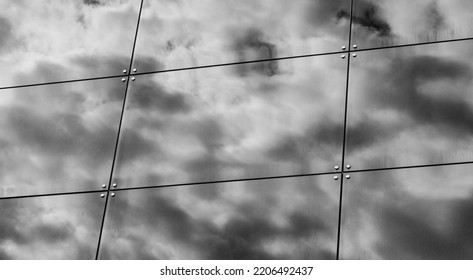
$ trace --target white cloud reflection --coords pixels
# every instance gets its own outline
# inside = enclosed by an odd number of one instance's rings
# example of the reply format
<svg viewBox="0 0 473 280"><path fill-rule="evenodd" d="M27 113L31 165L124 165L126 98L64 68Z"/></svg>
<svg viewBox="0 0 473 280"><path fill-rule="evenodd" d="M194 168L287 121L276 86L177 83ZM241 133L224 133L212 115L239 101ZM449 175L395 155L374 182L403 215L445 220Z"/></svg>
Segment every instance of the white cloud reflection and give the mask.
<svg viewBox="0 0 473 280"><path fill-rule="evenodd" d="M0 69L3 73L0 79L0 87L10 86L103 76L116 75L121 74L123 69L127 69L131 55L139 8L141 2L137 0L124 0L99 1L100 5L88 5L78 1L18 1L0 0L1 9L0 16L0 34L2 38L0 45Z"/></svg>

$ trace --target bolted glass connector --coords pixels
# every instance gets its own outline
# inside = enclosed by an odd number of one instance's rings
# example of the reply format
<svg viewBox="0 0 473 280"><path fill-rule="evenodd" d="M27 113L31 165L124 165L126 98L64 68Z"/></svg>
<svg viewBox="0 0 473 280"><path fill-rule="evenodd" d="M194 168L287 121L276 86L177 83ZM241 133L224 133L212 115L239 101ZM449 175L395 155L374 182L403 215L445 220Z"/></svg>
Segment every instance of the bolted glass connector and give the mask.
<svg viewBox="0 0 473 280"><path fill-rule="evenodd" d="M350 175L346 175L346 179L350 179L351 178Z"/></svg>
<svg viewBox="0 0 473 280"><path fill-rule="evenodd" d="M134 81L135 81L135 77L131 77L131 80Z"/></svg>
<svg viewBox="0 0 473 280"><path fill-rule="evenodd" d="M116 188L117 187L117 183L114 183L113 182L112 187Z"/></svg>
<svg viewBox="0 0 473 280"><path fill-rule="evenodd" d="M128 72L127 71L125 68L122 72L123 72L124 74Z"/></svg>
<svg viewBox="0 0 473 280"><path fill-rule="evenodd" d="M114 197L115 195L115 193L111 193L111 197Z"/></svg>
<svg viewBox="0 0 473 280"><path fill-rule="evenodd" d="M102 198L106 197L104 196L106 195L102 193L100 196Z"/></svg>
<svg viewBox="0 0 473 280"><path fill-rule="evenodd" d="M354 49L357 49L358 46L355 44L353 46Z"/></svg>
<svg viewBox="0 0 473 280"><path fill-rule="evenodd" d="M137 69L135 68L131 70L134 72L137 72Z"/></svg>
<svg viewBox="0 0 473 280"><path fill-rule="evenodd" d="M339 166L337 165L335 166L334 167L335 170L339 170Z"/></svg>
<svg viewBox="0 0 473 280"><path fill-rule="evenodd" d="M340 178L337 176L332 177L335 179L333 180L338 180Z"/></svg>
<svg viewBox="0 0 473 280"><path fill-rule="evenodd" d="M349 165L346 165L346 168L349 169L351 168L351 165L347 164Z"/></svg>
<svg viewBox="0 0 473 280"><path fill-rule="evenodd" d="M124 82L126 81L126 78L122 78L121 81Z"/></svg>
<svg viewBox="0 0 473 280"><path fill-rule="evenodd" d="M341 55L341 58L344 59L346 58L346 55Z"/></svg>
<svg viewBox="0 0 473 280"><path fill-rule="evenodd" d="M351 56L356 57L357 57L357 54L355 53Z"/></svg>
<svg viewBox="0 0 473 280"><path fill-rule="evenodd" d="M342 46L342 50L346 50L346 46Z"/></svg>
<svg viewBox="0 0 473 280"><path fill-rule="evenodd" d="M108 186L106 184L102 184L102 188L106 188Z"/></svg>

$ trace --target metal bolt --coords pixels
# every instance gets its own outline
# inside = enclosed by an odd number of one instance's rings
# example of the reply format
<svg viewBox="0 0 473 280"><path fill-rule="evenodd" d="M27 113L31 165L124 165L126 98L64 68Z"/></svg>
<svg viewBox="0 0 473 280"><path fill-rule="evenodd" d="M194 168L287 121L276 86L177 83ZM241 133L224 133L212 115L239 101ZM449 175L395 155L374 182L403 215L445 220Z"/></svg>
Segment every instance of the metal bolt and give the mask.
<svg viewBox="0 0 473 280"><path fill-rule="evenodd" d="M115 195L115 193L111 193L111 197L114 197Z"/></svg>
<svg viewBox="0 0 473 280"><path fill-rule="evenodd" d="M106 184L102 184L102 188L106 188L108 186Z"/></svg>
<svg viewBox="0 0 473 280"><path fill-rule="evenodd" d="M100 197L103 198L105 197L105 194L101 194Z"/></svg>
<svg viewBox="0 0 473 280"><path fill-rule="evenodd" d="M350 179L350 175L346 175L346 179Z"/></svg>
<svg viewBox="0 0 473 280"><path fill-rule="evenodd" d="M131 80L134 81L135 81L135 77L132 77Z"/></svg>
<svg viewBox="0 0 473 280"><path fill-rule="evenodd" d="M346 165L346 168L349 169L351 168L351 165Z"/></svg>
<svg viewBox="0 0 473 280"><path fill-rule="evenodd" d="M337 164L334 168L335 170L339 170L339 166Z"/></svg>
<svg viewBox="0 0 473 280"><path fill-rule="evenodd" d="M338 180L339 177L337 176L332 177L335 179L333 180Z"/></svg>
<svg viewBox="0 0 473 280"><path fill-rule="evenodd" d="M121 72L126 73L127 73L127 70L125 69Z"/></svg>
<svg viewBox="0 0 473 280"><path fill-rule="evenodd" d="M126 81L126 78L122 78L121 81L124 82Z"/></svg>
<svg viewBox="0 0 473 280"><path fill-rule="evenodd" d="M357 57L357 54L355 53L351 56L356 57Z"/></svg>
<svg viewBox="0 0 473 280"><path fill-rule="evenodd" d="M135 68L131 70L134 72L137 72L137 69Z"/></svg>
<svg viewBox="0 0 473 280"><path fill-rule="evenodd" d="M344 59L345 59L346 55L341 55L341 58Z"/></svg>
<svg viewBox="0 0 473 280"><path fill-rule="evenodd" d="M342 46L342 50L345 50L346 48L346 46Z"/></svg>
<svg viewBox="0 0 473 280"><path fill-rule="evenodd" d="M114 183L113 182L112 187L116 188L117 187L117 183Z"/></svg>
<svg viewBox="0 0 473 280"><path fill-rule="evenodd" d="M354 43L353 48L356 49L357 47L356 43L355 45Z"/></svg>

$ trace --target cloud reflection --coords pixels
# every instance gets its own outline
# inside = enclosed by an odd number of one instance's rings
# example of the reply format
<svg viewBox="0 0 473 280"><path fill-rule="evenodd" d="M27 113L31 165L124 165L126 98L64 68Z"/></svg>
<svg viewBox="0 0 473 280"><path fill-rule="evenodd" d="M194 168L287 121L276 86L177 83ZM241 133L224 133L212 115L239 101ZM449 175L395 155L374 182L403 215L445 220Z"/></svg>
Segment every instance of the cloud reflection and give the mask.
<svg viewBox="0 0 473 280"><path fill-rule="evenodd" d="M164 69L170 69L232 62L246 61L327 52L339 51L342 45L347 45L348 41L349 19L339 14L350 15L350 0L332 0L328 1L296 0L289 5L269 0L241 0L237 2L226 0L175 1L151 1L145 0L138 34L134 66L140 71L163 70L142 65L143 57L152 57L162 62ZM272 75L275 70L271 68L265 68L266 74Z"/></svg>
<svg viewBox="0 0 473 280"><path fill-rule="evenodd" d="M119 79L101 80L29 87L2 90L0 97L0 127L3 132L0 136L0 166L3 171L0 176L0 196L12 196L86 190L98 190L102 184L107 182L110 171L118 125L125 88Z"/></svg>
<svg viewBox="0 0 473 280"><path fill-rule="evenodd" d="M471 165L436 167L390 171L382 171L353 174L344 191L342 222L341 255L343 259L471 259L473 255L473 243L470 237L473 232L471 224L473 195L473 190L470 183L471 179L470 173Z"/></svg>
<svg viewBox="0 0 473 280"><path fill-rule="evenodd" d="M3 8L0 14L0 36L2 40L0 44L0 69L3 73L0 82L1 87L9 86L105 76L117 75L121 74L123 69L128 69L130 60L140 4L140 0L65 1L58 1L53 4L43 1L16 1L0 0L0 4Z"/></svg>
<svg viewBox="0 0 473 280"><path fill-rule="evenodd" d="M104 204L105 200L100 198L99 193L94 194L87 194L60 196L27 198L0 200L0 212L5 213L0 216L0 259L95 259L96 246L99 234Z"/></svg>
<svg viewBox="0 0 473 280"><path fill-rule="evenodd" d="M347 152L348 161L356 168L374 168L465 161L473 160L473 151L469 146L472 139L473 104L471 98L473 72L470 61L463 58L470 56L471 42L455 42L421 46L380 50L363 53L351 65L348 117Z"/></svg>
<svg viewBox="0 0 473 280"><path fill-rule="evenodd" d="M125 191L121 191L112 199L106 220L101 258L106 259L334 259L335 255L338 218L339 183L329 176L241 182L212 185L201 185Z"/></svg>
<svg viewBox="0 0 473 280"><path fill-rule="evenodd" d="M334 165L340 164L343 133L343 111L346 74L346 61L335 55L300 59L291 59L272 62L277 68L270 66L265 62L155 74L138 76L130 87L116 167L116 178L121 186L132 187L257 177L324 172L332 171Z"/></svg>
<svg viewBox="0 0 473 280"><path fill-rule="evenodd" d="M473 8L471 1L465 0L438 0L420 1L398 0L394 1L390 0L354 0L353 29L353 43L363 48L376 47L428 42L453 39L466 38L473 36L473 29L469 28L473 20L472 14Z"/></svg>

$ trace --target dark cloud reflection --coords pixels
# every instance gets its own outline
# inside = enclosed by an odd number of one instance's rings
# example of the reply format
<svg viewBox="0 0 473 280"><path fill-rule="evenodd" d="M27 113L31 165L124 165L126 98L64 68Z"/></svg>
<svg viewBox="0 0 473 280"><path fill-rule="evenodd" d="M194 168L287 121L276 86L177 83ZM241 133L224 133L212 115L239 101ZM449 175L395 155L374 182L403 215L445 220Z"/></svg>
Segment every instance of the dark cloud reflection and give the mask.
<svg viewBox="0 0 473 280"><path fill-rule="evenodd" d="M381 18L379 14L379 9L375 4L361 0L357 0L356 2L358 14L354 15L352 20L354 24L357 24L371 32L375 32L377 36L391 36L391 28L388 23Z"/></svg>
<svg viewBox="0 0 473 280"><path fill-rule="evenodd" d="M471 37L473 34L473 29L468 27L471 25L473 6L469 0L458 0L454 1L448 0L414 1L398 0L400 1L382 0L354 0L353 30L352 37L354 43L363 48L378 47L438 41ZM348 15L341 13L339 17L348 17Z"/></svg>

